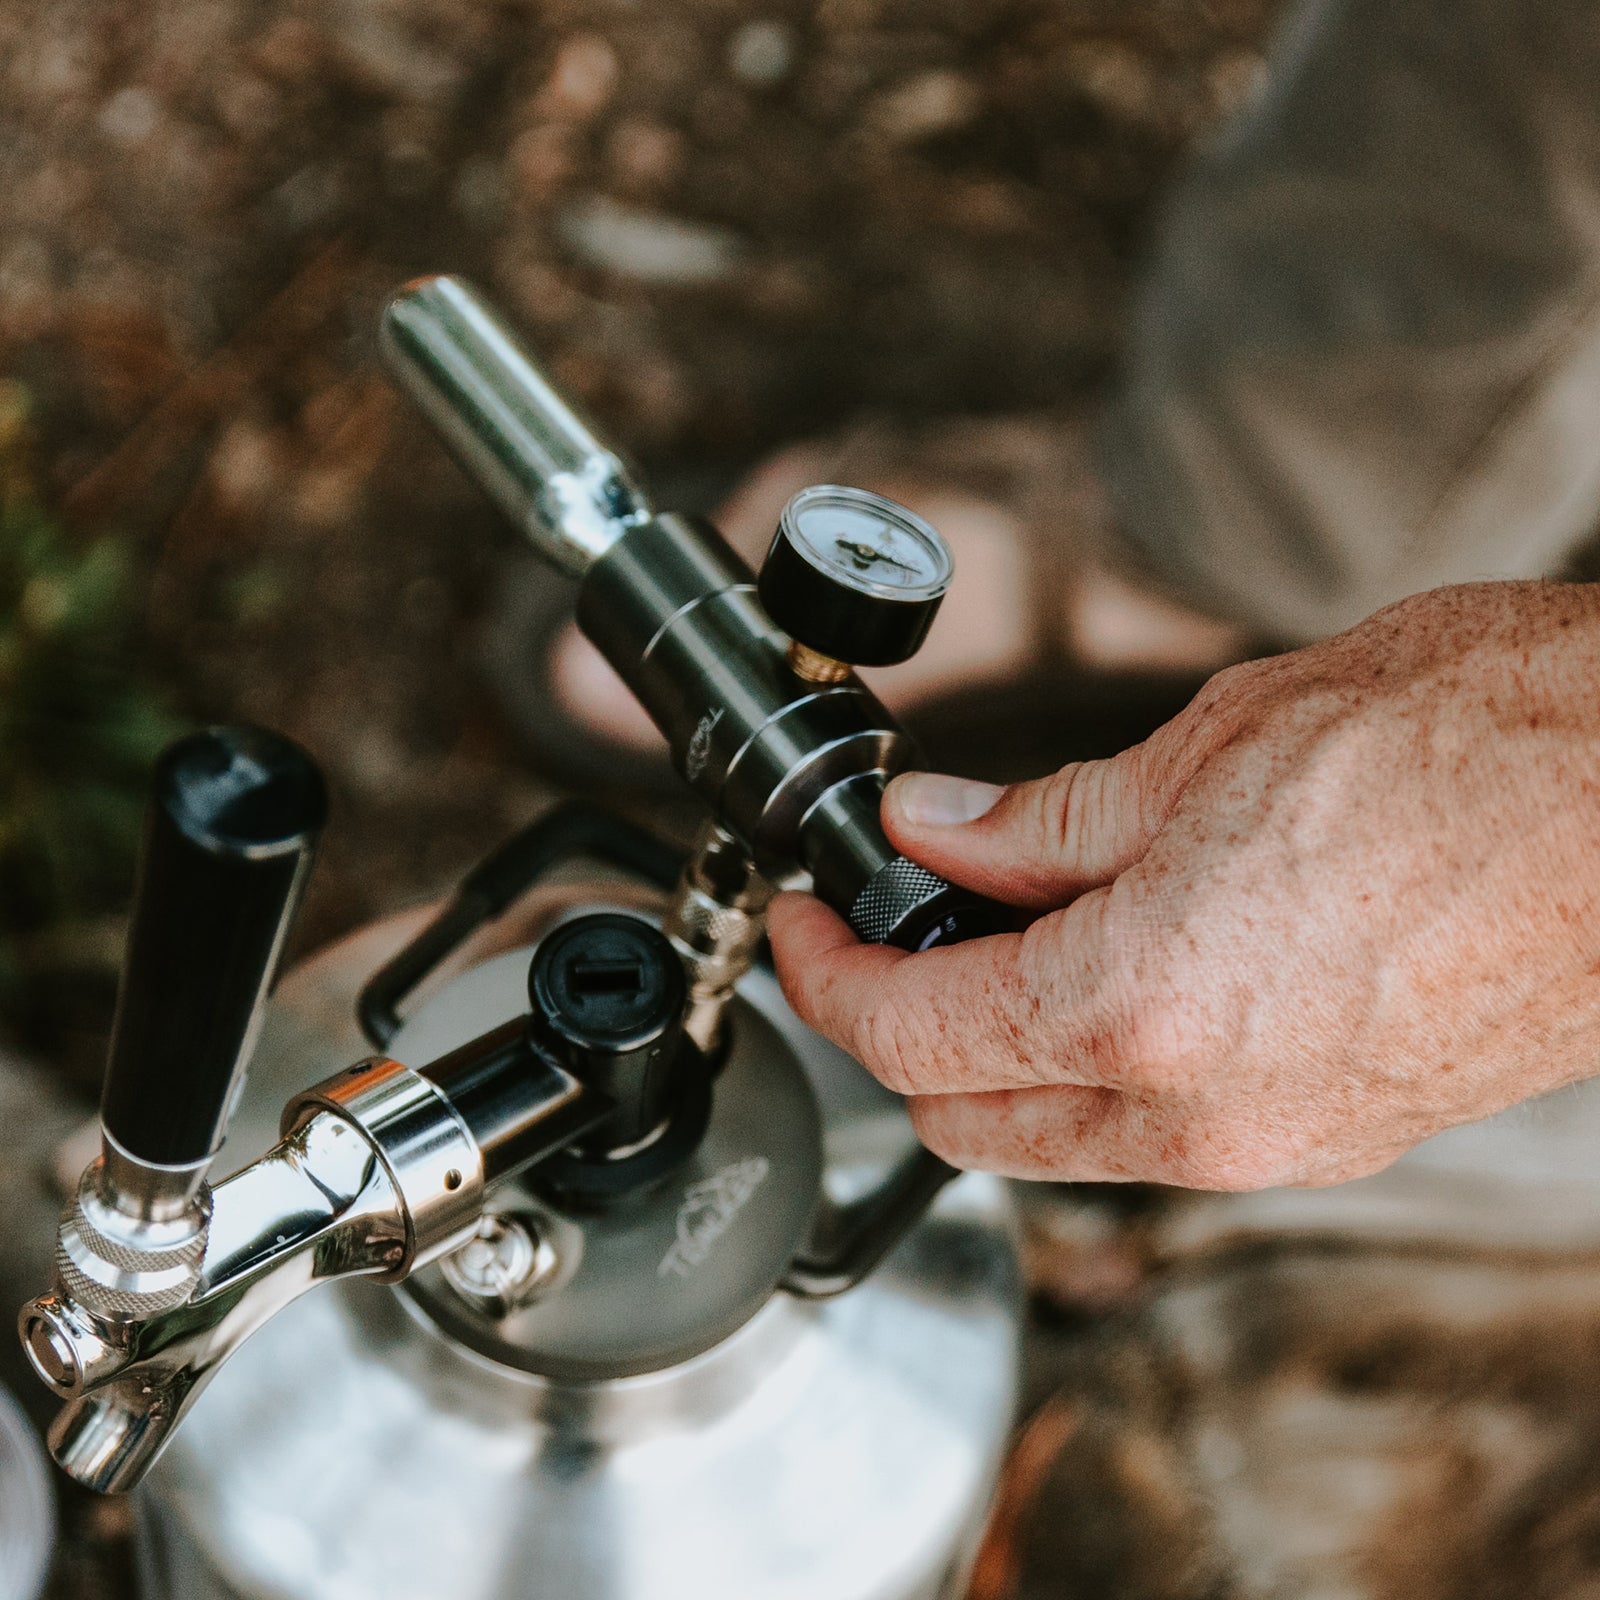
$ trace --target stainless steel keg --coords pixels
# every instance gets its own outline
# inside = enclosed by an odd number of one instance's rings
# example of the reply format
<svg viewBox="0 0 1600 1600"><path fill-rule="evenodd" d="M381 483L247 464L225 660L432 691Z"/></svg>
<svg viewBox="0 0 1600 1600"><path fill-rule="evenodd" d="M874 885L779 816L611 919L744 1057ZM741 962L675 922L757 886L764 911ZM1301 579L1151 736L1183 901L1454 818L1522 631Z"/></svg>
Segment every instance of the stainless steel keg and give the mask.
<svg viewBox="0 0 1600 1600"><path fill-rule="evenodd" d="M1017 1375L1017 1283L1003 1191L976 1175L956 1182L870 1279L840 1298L813 1302L770 1291L744 1323L707 1344L699 1330L720 1325L779 1245L792 1249L823 1159L839 1199L871 1186L908 1137L903 1111L851 1062L796 1022L768 974L746 977L730 1018L733 1044L701 1156L669 1186L623 1217L567 1211L512 1184L492 1204L550 1248L545 1291L515 1310L460 1293L437 1266L395 1289L357 1282L300 1301L260 1331L215 1379L139 1493L144 1593L179 1600L613 1600L800 1600L928 1600L961 1592L1012 1414ZM296 976L266 1029L251 1098L267 1113L306 1071L349 1059L352 1041L340 1026L350 967L371 957L371 942L349 947ZM422 1008L388 1047L403 1060L431 1058L524 1005L525 951L479 965ZM559 921L580 909L570 902L545 912ZM250 1105L234 1139L252 1139Z"/></svg>

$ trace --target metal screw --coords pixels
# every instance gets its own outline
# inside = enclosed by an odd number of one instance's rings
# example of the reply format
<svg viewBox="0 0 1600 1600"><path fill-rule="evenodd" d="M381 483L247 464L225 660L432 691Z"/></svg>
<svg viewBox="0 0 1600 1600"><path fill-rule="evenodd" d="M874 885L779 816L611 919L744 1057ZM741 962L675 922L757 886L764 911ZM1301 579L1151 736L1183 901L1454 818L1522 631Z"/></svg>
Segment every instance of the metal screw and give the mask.
<svg viewBox="0 0 1600 1600"><path fill-rule="evenodd" d="M50 1386L59 1390L71 1390L79 1377L79 1364L72 1343L59 1328L42 1318L35 1318L28 1325L25 1336L27 1354L38 1375Z"/></svg>
<svg viewBox="0 0 1600 1600"><path fill-rule="evenodd" d="M532 1218L521 1214L489 1213L480 1218L476 1232L467 1243L441 1261L443 1275L460 1296L493 1318L502 1318L534 1299L554 1281L560 1265L556 1250Z"/></svg>

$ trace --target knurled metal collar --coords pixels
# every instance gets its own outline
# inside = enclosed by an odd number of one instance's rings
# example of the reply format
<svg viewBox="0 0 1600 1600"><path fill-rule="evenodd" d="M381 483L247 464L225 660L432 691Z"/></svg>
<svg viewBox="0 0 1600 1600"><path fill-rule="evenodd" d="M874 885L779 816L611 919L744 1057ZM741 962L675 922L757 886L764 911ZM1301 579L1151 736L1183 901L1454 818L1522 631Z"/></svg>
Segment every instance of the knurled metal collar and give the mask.
<svg viewBox="0 0 1600 1600"><path fill-rule="evenodd" d="M76 1198L64 1216L59 1232L54 1264L60 1289L74 1302L103 1315L134 1318L148 1316L184 1303L197 1280L207 1244L210 1219L209 1191L201 1189L187 1217L177 1222L153 1223L125 1216L106 1203L100 1192L100 1163L94 1163L84 1172Z"/></svg>
<svg viewBox="0 0 1600 1600"><path fill-rule="evenodd" d="M861 891L850 909L848 922L859 938L868 943L883 943L896 930L910 912L949 887L945 880L904 857L897 857L876 872Z"/></svg>

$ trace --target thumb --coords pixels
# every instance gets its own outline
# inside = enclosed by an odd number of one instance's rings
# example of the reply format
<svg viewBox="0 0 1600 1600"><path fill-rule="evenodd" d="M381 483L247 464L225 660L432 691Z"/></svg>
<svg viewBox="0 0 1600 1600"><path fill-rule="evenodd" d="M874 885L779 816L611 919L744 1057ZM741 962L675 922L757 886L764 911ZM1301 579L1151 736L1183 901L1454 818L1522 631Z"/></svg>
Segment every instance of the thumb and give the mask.
<svg viewBox="0 0 1600 1600"><path fill-rule="evenodd" d="M886 789L881 815L888 836L900 852L956 883L1013 905L1034 909L1057 907L1086 890L1108 882L1142 857L1169 812L1176 793L1170 784L1153 783L1148 747L1141 744L1109 760L1071 764L1049 777L1004 787L933 773L908 773L895 778Z"/></svg>

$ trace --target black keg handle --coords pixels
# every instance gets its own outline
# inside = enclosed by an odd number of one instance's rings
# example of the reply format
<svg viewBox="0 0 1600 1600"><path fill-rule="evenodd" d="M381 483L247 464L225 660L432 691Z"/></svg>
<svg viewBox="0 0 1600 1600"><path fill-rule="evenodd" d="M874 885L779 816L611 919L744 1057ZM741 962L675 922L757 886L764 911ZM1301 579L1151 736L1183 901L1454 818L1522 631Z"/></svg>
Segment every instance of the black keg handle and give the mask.
<svg viewBox="0 0 1600 1600"><path fill-rule="evenodd" d="M925 1148L918 1146L901 1158L874 1189L853 1203L837 1206L824 1202L808 1247L795 1257L780 1285L790 1293L805 1299L826 1299L842 1294L859 1284L920 1219L946 1185L962 1173Z"/></svg>
<svg viewBox="0 0 1600 1600"><path fill-rule="evenodd" d="M443 962L546 875L570 860L587 859L620 868L670 892L683 866L680 854L648 831L602 809L576 802L565 802L509 838L466 875L449 903L426 927L372 976L360 992L357 1007L361 1030L375 1048L384 1049L401 1026L400 1007Z"/></svg>

